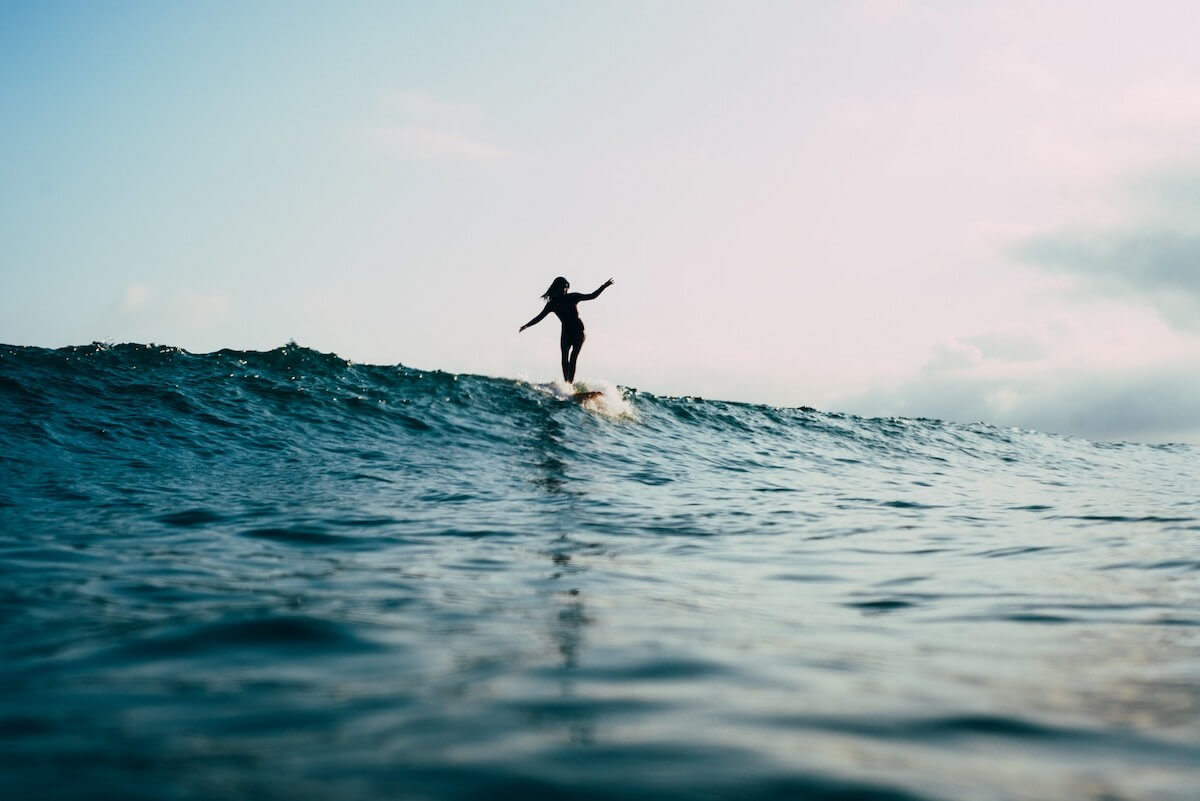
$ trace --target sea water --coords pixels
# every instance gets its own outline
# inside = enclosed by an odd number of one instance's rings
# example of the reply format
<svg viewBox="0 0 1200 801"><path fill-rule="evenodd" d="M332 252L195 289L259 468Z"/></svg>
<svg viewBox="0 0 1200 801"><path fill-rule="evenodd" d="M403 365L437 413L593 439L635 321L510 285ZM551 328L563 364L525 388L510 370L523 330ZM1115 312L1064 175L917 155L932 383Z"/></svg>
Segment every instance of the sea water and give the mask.
<svg viewBox="0 0 1200 801"><path fill-rule="evenodd" d="M1200 793L1200 451L1193 446L1102 443L1031 431L667 397L599 384L604 394L582 405L551 384L355 363L292 345L267 352L192 354L165 346L92 346L58 349L0 347L0 792L5 799L286 799L683 798L1196 800Z"/></svg>

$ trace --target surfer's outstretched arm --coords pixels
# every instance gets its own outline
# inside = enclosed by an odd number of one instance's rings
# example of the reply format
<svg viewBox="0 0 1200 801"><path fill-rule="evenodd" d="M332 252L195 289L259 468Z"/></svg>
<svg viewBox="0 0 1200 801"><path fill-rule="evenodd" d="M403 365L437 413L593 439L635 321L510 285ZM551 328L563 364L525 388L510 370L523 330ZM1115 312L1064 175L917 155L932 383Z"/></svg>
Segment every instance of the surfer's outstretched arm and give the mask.
<svg viewBox="0 0 1200 801"><path fill-rule="evenodd" d="M600 295L606 288L614 283L612 278L610 278L599 287L598 289L591 293L587 294L580 294L577 298L581 301L594 299Z"/></svg>
<svg viewBox="0 0 1200 801"><path fill-rule="evenodd" d="M519 333L541 321L551 310L550 304L548 302L543 310L536 316L528 322L520 327Z"/></svg>

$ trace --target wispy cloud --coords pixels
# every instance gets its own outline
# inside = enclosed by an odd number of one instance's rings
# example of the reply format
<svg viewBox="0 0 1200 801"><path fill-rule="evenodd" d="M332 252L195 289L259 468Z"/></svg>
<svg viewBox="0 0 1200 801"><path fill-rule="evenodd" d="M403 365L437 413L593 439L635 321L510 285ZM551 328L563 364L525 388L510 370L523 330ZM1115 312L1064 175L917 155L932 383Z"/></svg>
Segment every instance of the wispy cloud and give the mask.
<svg viewBox="0 0 1200 801"><path fill-rule="evenodd" d="M407 90L394 90L383 93L378 100L377 107L381 115L388 118L421 121L425 123L456 127L477 123L480 116L475 108L466 104L447 101L423 92Z"/></svg>
<svg viewBox="0 0 1200 801"><path fill-rule="evenodd" d="M111 320L114 336L139 341L172 341L173 337L183 336L208 327L229 317L232 310L232 295L225 289L199 290L185 288L164 293L144 283L134 282L127 285L110 307L115 313Z"/></svg>
<svg viewBox="0 0 1200 801"><path fill-rule="evenodd" d="M127 285L116 305L119 310L126 313L133 312L146 306L151 301L151 290L144 283L135 282Z"/></svg>
<svg viewBox="0 0 1200 801"><path fill-rule="evenodd" d="M385 93L377 103L378 123L360 129L360 139L378 152L403 160L432 161L496 161L512 154L509 150L488 141L476 132L482 125L479 111L466 105L449 102L421 92L404 90Z"/></svg>
<svg viewBox="0 0 1200 801"><path fill-rule="evenodd" d="M397 158L409 160L424 160L487 161L500 159L509 155L508 151L484 141L451 131L419 125L399 125L399 126L367 128L363 133L363 139L382 152Z"/></svg>

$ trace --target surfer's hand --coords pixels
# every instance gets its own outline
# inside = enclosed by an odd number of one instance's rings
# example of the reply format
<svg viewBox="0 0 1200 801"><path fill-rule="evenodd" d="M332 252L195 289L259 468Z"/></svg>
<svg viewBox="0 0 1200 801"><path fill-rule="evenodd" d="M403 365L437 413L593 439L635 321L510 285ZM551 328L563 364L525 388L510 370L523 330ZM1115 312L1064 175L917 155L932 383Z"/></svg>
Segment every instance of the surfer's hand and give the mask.
<svg viewBox="0 0 1200 801"><path fill-rule="evenodd" d="M603 286L606 287L612 285L614 282L612 278L610 278L605 282Z"/></svg>
<svg viewBox="0 0 1200 801"><path fill-rule="evenodd" d="M526 325L522 325L519 329L518 333L519 333L523 332L526 328L527 327Z"/></svg>

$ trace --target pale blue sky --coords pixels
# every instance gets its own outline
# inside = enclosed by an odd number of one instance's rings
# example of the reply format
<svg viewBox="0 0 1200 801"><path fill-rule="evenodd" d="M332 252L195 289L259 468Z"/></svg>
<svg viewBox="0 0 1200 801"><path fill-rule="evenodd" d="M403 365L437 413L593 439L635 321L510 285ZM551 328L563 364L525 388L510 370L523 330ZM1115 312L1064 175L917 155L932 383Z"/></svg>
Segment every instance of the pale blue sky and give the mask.
<svg viewBox="0 0 1200 801"><path fill-rule="evenodd" d="M0 342L54 346L99 340L152 341L197 350L274 347L290 339L356 360L546 380L557 373L557 331L552 320L517 336L556 274L586 292L612 275L617 285L583 309L589 332L579 374L662 393L1017 425L1108 438L1200 440L1200 51L1194 46L1200 7L1184 2L862 2L94 3L0 2Z"/></svg>

